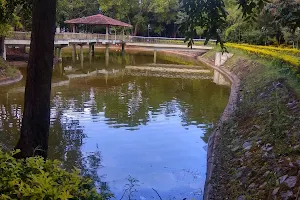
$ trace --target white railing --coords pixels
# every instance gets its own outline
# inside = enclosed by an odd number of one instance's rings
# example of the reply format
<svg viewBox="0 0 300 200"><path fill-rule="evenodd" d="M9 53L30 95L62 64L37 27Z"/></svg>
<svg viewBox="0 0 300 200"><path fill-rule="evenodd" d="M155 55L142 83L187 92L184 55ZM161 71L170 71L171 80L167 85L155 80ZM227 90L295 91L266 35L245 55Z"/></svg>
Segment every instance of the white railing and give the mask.
<svg viewBox="0 0 300 200"><path fill-rule="evenodd" d="M185 38L177 38L159 37L152 37L134 36L130 36L130 42L145 43L176 43L181 44L179 43L184 43ZM195 42L205 42L206 39L194 39ZM212 39L208 41L211 42L215 42L217 41Z"/></svg>
<svg viewBox="0 0 300 200"><path fill-rule="evenodd" d="M108 35L108 40L123 40L127 42L142 43L167 43L174 44L172 43L183 44L184 42L184 38L178 38L156 37L150 37L136 36L122 35L110 34L112 35ZM56 33L55 35L55 39L56 41L61 40L73 40L71 39L80 40L105 40L106 38L106 34L88 33L76 33L67 32L63 33ZM11 34L6 38L8 39L21 40L30 40L31 36L31 32L11 32ZM206 40L204 39L194 39L195 42L203 42ZM216 42L216 40L210 40L210 42Z"/></svg>
<svg viewBox="0 0 300 200"><path fill-rule="evenodd" d="M6 39L22 40L30 40L31 36L31 32L18 32L14 31L16 32L11 32L10 31L9 36L6 37Z"/></svg>

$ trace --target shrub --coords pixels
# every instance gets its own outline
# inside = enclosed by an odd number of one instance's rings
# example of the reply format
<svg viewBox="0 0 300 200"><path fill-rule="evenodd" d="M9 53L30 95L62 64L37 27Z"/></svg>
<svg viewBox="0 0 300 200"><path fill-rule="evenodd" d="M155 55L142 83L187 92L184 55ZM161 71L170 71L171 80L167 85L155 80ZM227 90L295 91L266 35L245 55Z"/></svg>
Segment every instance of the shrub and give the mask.
<svg viewBox="0 0 300 200"><path fill-rule="evenodd" d="M257 48L258 46L261 49L265 49L271 51L279 52L287 54L296 55L294 56L299 56L300 54L300 50L298 49L285 47L283 46L278 47L270 46L261 46L246 44L242 44L240 45L251 47Z"/></svg>
<svg viewBox="0 0 300 200"><path fill-rule="evenodd" d="M226 43L226 46L243 50L248 52L249 53L253 53L258 55L262 57L264 56L268 56L267 57L280 60L290 65L290 68L293 72L298 73L299 73L300 60L297 57L285 54L283 52L279 51L272 51L265 48L261 48L261 46L249 45L240 44Z"/></svg>
<svg viewBox="0 0 300 200"><path fill-rule="evenodd" d="M40 157L34 157L17 160L13 156L20 151L16 151L9 153L5 153L0 149L0 199L59 199L64 200L68 199L81 200L90 199L103 200L108 199L113 196L109 193L98 193L92 180L86 177L81 177L79 169L74 169L71 173L61 168L61 163L56 160L53 161L49 160L45 161Z"/></svg>

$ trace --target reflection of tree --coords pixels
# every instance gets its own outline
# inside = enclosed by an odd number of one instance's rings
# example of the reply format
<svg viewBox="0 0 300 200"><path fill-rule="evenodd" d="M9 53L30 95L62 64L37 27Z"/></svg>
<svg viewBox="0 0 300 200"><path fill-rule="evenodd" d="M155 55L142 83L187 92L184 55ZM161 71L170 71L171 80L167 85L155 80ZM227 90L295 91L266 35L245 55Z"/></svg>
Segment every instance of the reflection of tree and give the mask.
<svg viewBox="0 0 300 200"><path fill-rule="evenodd" d="M52 120L50 133L49 138L49 158L54 158L58 159L63 162L64 167L67 169L71 169L74 167L83 168L82 163L82 159L83 155L80 149L83 143L83 139L87 136L83 132L83 130L79 126L79 121L77 120L62 118L62 110L58 110L56 116L54 120Z"/></svg>
<svg viewBox="0 0 300 200"><path fill-rule="evenodd" d="M72 109L78 110L78 107L83 108L82 103L89 97L81 96L78 100L72 99L67 100L60 95L55 95L51 103L51 126L49 136L49 142L48 157L51 159L57 159L61 161L63 165L63 167L69 170L75 167L82 169L84 173L89 175L95 168L100 166L100 156L99 152L95 152L94 154L84 155L81 150L83 139L87 136L83 133L83 129L79 125L79 121L62 116L65 110ZM6 150L11 150L15 145L19 136L19 133L21 124L23 105L23 97L18 93L12 94L6 97L0 96L0 103L1 101L0 110L0 146ZM95 176L97 173L92 176L96 180Z"/></svg>
<svg viewBox="0 0 300 200"><path fill-rule="evenodd" d="M150 120L152 112L153 115L160 113L164 114L167 116L171 115L177 111L180 111L183 125L189 126L190 125L207 124L207 127L218 120L220 114L225 107L228 97L228 88L217 86L209 80L200 80L166 79L154 77L136 77L127 83L121 83L112 87L103 89L95 88L93 96L97 107L92 109L94 114L97 112L105 112L106 121L108 125L115 127L123 127L121 126L134 127L147 124Z"/></svg>
<svg viewBox="0 0 300 200"><path fill-rule="evenodd" d="M74 113L84 113L89 115L93 121L99 120L99 115L105 116L104 122L111 127L118 128L123 127L132 128L136 128L141 125L147 125L157 114L164 114L167 118L175 114L180 116L182 121L182 126L197 125L209 130L215 122L216 123L227 102L229 92L227 87L218 86L209 80L195 80L149 77L137 77L125 76L109 80L106 84L102 79L88 80L85 84L74 82L71 89L63 87L53 89L54 95L51 104L51 127L49 143L49 158L58 158L63 162L65 167L69 168L73 166L81 167L83 154L80 149L85 135L82 128L79 124L78 118L74 119L64 114L68 111ZM14 146L18 136L23 106L22 97L19 93L9 95L9 98L1 97L0 116L0 142L9 148Z"/></svg>
<svg viewBox="0 0 300 200"><path fill-rule="evenodd" d="M19 135L23 110L22 104L23 96L19 94L12 96L11 96L7 94L0 96L0 143L1 147L7 150L14 148L19 137Z"/></svg>

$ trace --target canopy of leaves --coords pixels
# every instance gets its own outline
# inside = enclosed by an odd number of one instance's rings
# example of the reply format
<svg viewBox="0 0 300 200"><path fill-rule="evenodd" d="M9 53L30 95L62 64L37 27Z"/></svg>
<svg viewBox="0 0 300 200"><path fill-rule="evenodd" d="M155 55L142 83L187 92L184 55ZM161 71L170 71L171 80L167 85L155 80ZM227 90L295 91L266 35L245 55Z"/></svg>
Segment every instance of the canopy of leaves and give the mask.
<svg viewBox="0 0 300 200"><path fill-rule="evenodd" d="M190 47L193 43L193 39L195 36L196 31L196 27L199 26L204 29L204 31L206 38L206 44L211 37L217 38L217 42L220 42L222 47L224 47L223 42L220 35L222 31L223 31L227 24L226 18L227 20L228 13L225 8L225 2L222 0L184 0L182 1L184 12L187 12L188 17L183 27L186 31L186 42L187 40ZM241 9L243 17L247 19L255 19L257 16L257 10L261 10L264 6L264 5L267 0L238 0L238 4ZM234 2L227 2L232 4Z"/></svg>
<svg viewBox="0 0 300 200"><path fill-rule="evenodd" d="M10 30L11 26L20 27L22 26L20 22L20 18L17 14L21 12L24 13L30 13L31 11L32 0L0 0L0 36L6 36Z"/></svg>
<svg viewBox="0 0 300 200"><path fill-rule="evenodd" d="M81 17L93 15L98 13L99 11L99 5L98 0L58 0L57 4L57 8L56 17L57 25L62 26L64 25L64 21L68 19L78 18Z"/></svg>
<svg viewBox="0 0 300 200"><path fill-rule="evenodd" d="M139 33L143 34L147 33L148 28L148 24L150 24L151 31L152 31L156 34L160 34L164 31L169 28L168 26L172 24L174 25L178 12L179 6L179 0L112 0L99 0L100 8L104 14L115 18L125 22L130 23L134 26L135 34Z"/></svg>

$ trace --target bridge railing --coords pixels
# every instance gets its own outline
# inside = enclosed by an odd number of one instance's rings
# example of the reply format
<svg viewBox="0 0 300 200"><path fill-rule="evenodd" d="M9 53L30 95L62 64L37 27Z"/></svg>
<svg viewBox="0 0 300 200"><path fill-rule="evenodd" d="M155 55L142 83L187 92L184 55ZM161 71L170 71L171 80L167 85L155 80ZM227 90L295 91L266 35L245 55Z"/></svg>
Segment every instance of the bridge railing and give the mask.
<svg viewBox="0 0 300 200"><path fill-rule="evenodd" d="M79 40L106 40L106 34L87 33L69 33L65 32L67 33L57 33L55 36L55 40L68 40L72 39ZM129 36L116 35L110 34L112 35L108 35L108 40L123 40L127 41L129 40Z"/></svg>
<svg viewBox="0 0 300 200"><path fill-rule="evenodd" d="M105 40L106 38L106 34L87 33L76 33L67 32L63 33L56 33L55 36L55 40L68 40L72 39L85 40L95 40L100 39ZM7 39L22 40L30 40L31 38L31 32L20 32L14 31L16 32L11 32ZM120 35L110 34L112 35L108 35L108 40L129 40L129 36L124 35Z"/></svg>
<svg viewBox="0 0 300 200"><path fill-rule="evenodd" d="M152 37L134 36L130 36L129 38L129 42L142 43L154 43L177 44L183 44L185 39L186 38L177 38L159 37ZM196 43L199 42L204 43L206 39L194 39L194 40ZM216 40L209 40L210 43L216 42Z"/></svg>
<svg viewBox="0 0 300 200"><path fill-rule="evenodd" d="M149 37L122 35L121 35L112 34L108 35L108 40L124 40L125 42L144 43L156 43L175 44L184 44L184 38L178 38L156 37ZM105 40L106 38L106 34L88 33L75 33L66 32L62 33L56 33L55 36L55 40L70 40L74 39L81 40ZM31 32L11 32L11 34L6 38L8 39L21 40L30 40L31 36ZM206 39L194 39L196 43L196 45L198 41L201 45L205 40ZM216 40L210 40L210 42L216 42Z"/></svg>
<svg viewBox="0 0 300 200"><path fill-rule="evenodd" d="M31 32L21 32L13 31L15 32L10 32L8 36L7 35L6 39L23 40L30 40L31 38Z"/></svg>

